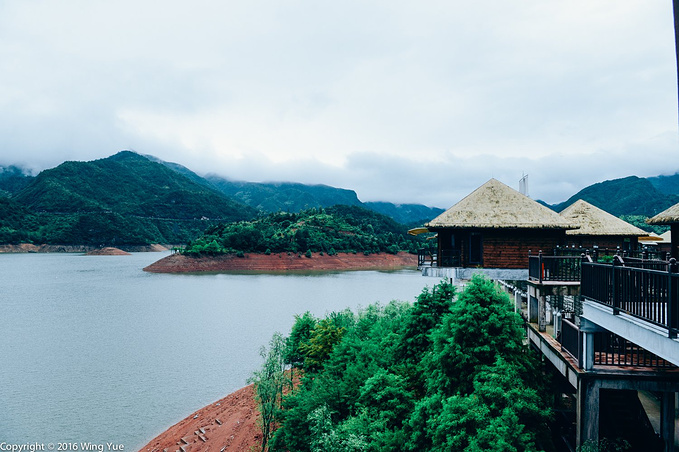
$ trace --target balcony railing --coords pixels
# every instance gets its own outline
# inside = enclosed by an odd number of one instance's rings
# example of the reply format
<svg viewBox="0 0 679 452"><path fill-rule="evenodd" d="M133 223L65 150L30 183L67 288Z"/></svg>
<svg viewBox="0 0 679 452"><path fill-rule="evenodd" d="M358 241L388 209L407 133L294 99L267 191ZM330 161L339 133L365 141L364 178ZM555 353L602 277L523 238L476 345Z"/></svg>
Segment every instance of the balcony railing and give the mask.
<svg viewBox="0 0 679 452"><path fill-rule="evenodd" d="M611 332L602 332L594 334L594 365L623 366L662 368L676 368L673 364L667 361L629 341Z"/></svg>
<svg viewBox="0 0 679 452"><path fill-rule="evenodd" d="M571 322L565 319L561 319L561 337L557 338L561 344L562 350L567 351L575 359L580 367L582 345L581 344L581 334L577 326Z"/></svg>
<svg viewBox="0 0 679 452"><path fill-rule="evenodd" d="M434 267L460 267L462 264L461 252L457 250L442 250L440 254L426 250L418 250L418 267L423 267L427 266Z"/></svg>
<svg viewBox="0 0 679 452"><path fill-rule="evenodd" d="M619 248L601 248L597 247L587 248L557 247L553 250L554 256L576 256L589 255L593 261L598 262L602 261L609 262L615 254L625 259L630 258L648 260L659 260L668 261L670 256L668 252L655 250L644 247L638 250L622 250Z"/></svg>
<svg viewBox="0 0 679 452"><path fill-rule="evenodd" d="M541 282L557 281L570 282L576 282L580 280L581 273L580 271L582 256L549 256L541 253L536 256L529 255L529 279Z"/></svg>
<svg viewBox="0 0 679 452"><path fill-rule="evenodd" d="M679 277L676 260L671 259L669 263L665 263L666 271L626 265L628 262L616 257L612 264L603 264L590 262L583 262L581 268L581 294L583 298L611 307L614 315L623 312L667 329L669 337L676 337L679 330Z"/></svg>

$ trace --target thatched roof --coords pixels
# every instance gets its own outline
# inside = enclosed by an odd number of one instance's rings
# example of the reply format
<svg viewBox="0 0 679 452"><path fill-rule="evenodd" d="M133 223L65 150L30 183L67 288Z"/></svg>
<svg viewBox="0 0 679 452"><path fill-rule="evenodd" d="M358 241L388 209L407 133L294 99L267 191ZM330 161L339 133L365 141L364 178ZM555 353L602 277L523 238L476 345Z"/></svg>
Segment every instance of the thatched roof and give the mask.
<svg viewBox="0 0 679 452"><path fill-rule="evenodd" d="M647 220L646 219L647 223L652 224L666 224L679 223L679 203L674 205L662 212Z"/></svg>
<svg viewBox="0 0 679 452"><path fill-rule="evenodd" d="M569 221L580 225L579 229L567 231L566 235L587 236L645 236L649 235L647 232L620 219L585 201L580 199L562 211L560 215Z"/></svg>
<svg viewBox="0 0 679 452"><path fill-rule="evenodd" d="M495 179L491 179L480 187L446 211L425 225L434 228L438 227L455 228L502 228L571 229L577 227L553 211Z"/></svg>

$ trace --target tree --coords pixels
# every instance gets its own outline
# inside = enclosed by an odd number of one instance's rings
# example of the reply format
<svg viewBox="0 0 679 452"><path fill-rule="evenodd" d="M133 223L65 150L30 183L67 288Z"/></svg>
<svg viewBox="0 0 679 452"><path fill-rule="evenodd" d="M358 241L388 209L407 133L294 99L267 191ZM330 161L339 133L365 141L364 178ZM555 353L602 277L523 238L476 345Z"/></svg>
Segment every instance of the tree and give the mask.
<svg viewBox="0 0 679 452"><path fill-rule="evenodd" d="M425 367L429 374L430 392L441 392L445 395L451 396L459 392L466 394L472 391L473 378L481 367L492 365L498 356L502 356L507 362L531 368L523 342L524 334L522 318L514 311L506 293L499 292L492 281L476 274L452 307L449 315L445 316L439 327L431 333L432 351L426 358Z"/></svg>
<svg viewBox="0 0 679 452"><path fill-rule="evenodd" d="M346 330L344 327L338 326L331 320L327 319L322 319L314 328L308 342L300 343L299 350L304 356L304 367L309 370L314 371L319 370L330 355L335 345L340 342Z"/></svg>
<svg viewBox="0 0 679 452"><path fill-rule="evenodd" d="M295 320L289 336L286 340L286 348L284 358L286 363L293 367L299 367L303 368L305 356L299 348L304 344L308 344L317 321L308 310L303 315L295 315Z"/></svg>
<svg viewBox="0 0 679 452"><path fill-rule="evenodd" d="M254 383L255 387L255 392L259 407L262 432L262 452L267 450L269 441L272 436L277 413L281 408L284 389L288 382L285 376L286 366L284 358L285 342L281 334L277 332L273 336L269 344L269 349L262 347L260 354L264 360L262 368L258 371L256 371L250 381Z"/></svg>

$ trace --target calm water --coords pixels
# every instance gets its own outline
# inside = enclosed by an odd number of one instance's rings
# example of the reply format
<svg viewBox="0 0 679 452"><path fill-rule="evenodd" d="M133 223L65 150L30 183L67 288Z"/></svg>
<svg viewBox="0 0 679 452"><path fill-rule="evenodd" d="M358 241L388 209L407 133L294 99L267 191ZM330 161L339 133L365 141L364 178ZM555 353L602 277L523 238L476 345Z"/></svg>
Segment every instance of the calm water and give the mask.
<svg viewBox="0 0 679 452"><path fill-rule="evenodd" d="M143 273L142 268L165 255L159 253L140 253L129 256L87 256L75 254L0 254L0 442L17 443L81 442L125 444L125 450L137 450L152 438L192 412L245 385L249 376L261 363L259 348L268 342L275 330L287 335L294 315L308 310L318 316L348 307L354 309L378 301L385 303L393 299L412 301L424 286L438 282L415 271L326 273L311 275L218 274L208 275L168 275Z"/></svg>

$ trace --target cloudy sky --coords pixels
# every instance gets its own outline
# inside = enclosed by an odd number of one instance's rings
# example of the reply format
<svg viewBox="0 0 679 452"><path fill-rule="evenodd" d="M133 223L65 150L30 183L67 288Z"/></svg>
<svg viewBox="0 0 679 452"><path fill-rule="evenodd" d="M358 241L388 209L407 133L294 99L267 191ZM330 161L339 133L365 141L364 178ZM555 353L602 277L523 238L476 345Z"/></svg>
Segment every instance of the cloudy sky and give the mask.
<svg viewBox="0 0 679 452"><path fill-rule="evenodd" d="M677 123L677 76L671 0L440 0L436 1L364 0L246 0L160 0L0 0L0 164L18 164L37 170L52 167L66 160L93 160L127 149L180 163L201 174L212 172L235 180L321 183L355 190L362 201L412 202L447 208L493 176L516 189L523 173L528 174L530 196L558 203L593 182L632 175L649 176L679 172L679 138Z"/></svg>

